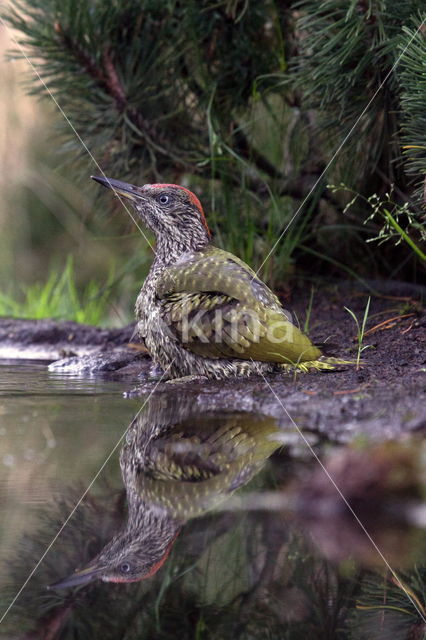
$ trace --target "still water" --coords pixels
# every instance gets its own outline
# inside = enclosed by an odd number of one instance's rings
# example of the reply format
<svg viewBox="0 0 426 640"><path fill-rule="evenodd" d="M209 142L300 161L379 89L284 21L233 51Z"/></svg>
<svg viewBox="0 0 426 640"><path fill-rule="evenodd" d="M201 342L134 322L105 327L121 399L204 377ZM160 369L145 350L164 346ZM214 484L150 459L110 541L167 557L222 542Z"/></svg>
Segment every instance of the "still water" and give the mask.
<svg viewBox="0 0 426 640"><path fill-rule="evenodd" d="M129 383L51 374L43 363L4 363L0 368L0 587L0 637L22 639L130 638L224 639L420 639L425 637L426 571L424 530L404 521L397 500L375 504L369 514L356 510L363 525L314 486L320 464L309 452L294 448L294 432L290 437L272 417L235 411L194 413L190 388L176 389L139 398L123 398ZM321 455L332 447L329 443L316 443L315 451Z"/></svg>

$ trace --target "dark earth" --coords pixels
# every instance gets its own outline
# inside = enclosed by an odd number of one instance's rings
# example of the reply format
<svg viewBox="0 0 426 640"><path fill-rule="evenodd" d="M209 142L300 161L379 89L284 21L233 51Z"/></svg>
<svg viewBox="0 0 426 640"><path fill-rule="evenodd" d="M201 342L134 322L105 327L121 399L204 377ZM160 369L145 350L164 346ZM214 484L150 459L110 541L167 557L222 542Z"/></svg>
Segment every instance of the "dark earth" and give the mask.
<svg viewBox="0 0 426 640"><path fill-rule="evenodd" d="M230 409L251 411L276 417L282 425L294 428L293 421L301 428L314 436L342 443L361 437L378 442L410 434L420 434L426 429L426 348L426 316L423 309L426 288L401 283L369 282L367 287L356 283L331 284L314 288L308 331L314 342L329 342L329 355L355 359L357 352L357 328L354 320L344 307L351 309L361 324L369 295L371 300L363 344L362 365L331 372L269 376L267 381L259 377L218 382L192 382L184 385L193 398L195 411ZM55 362L50 366L53 370L74 375L129 379L129 394L145 396L149 393L182 393L182 384L147 380L151 360L141 345L131 343L134 326L109 330L67 322L23 320L0 318L0 358L28 358ZM282 297L284 306L293 313L293 318L304 328L310 300L310 286Z"/></svg>

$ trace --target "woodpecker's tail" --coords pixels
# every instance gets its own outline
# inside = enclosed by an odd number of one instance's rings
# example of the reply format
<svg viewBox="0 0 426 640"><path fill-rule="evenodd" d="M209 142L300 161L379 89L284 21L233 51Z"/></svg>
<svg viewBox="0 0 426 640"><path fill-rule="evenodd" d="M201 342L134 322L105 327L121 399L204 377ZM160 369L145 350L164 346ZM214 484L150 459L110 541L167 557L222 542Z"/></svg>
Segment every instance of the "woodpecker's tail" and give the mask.
<svg viewBox="0 0 426 640"><path fill-rule="evenodd" d="M354 360L345 360L340 358L323 356L316 360L289 364L280 364L279 367L286 371L297 371L306 373L312 370L326 371L335 370L343 370L350 366L364 364L361 362L358 363Z"/></svg>

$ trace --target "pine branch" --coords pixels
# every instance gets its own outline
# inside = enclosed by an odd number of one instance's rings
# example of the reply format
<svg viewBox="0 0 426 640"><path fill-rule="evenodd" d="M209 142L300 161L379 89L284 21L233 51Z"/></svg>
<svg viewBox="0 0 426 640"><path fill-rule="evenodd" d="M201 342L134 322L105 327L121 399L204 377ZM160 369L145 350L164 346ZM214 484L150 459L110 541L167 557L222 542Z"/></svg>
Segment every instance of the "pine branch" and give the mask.
<svg viewBox="0 0 426 640"><path fill-rule="evenodd" d="M98 65L88 53L78 43L74 41L69 33L65 32L59 22L54 26L60 40L62 48L73 56L84 73L91 77L97 86L113 99L118 114L124 114L133 127L136 133L140 135L143 141L153 147L154 150L174 160L177 165L189 169L190 165L181 159L168 148L164 136L160 136L153 125L146 119L138 109L130 107L128 97L120 79L113 61L113 56L110 45L106 45L101 52L102 67Z"/></svg>
<svg viewBox="0 0 426 640"><path fill-rule="evenodd" d="M235 140L232 134L235 110L245 106L257 77L267 78L278 63L274 39L265 26L270 19L279 20L269 0L264 0L256 6L249 3L244 11L230 9L211 0L190 0L183 6L157 8L148 0L130 0L115 4L101 1L94 6L75 0L37 0L33 3L22 1L9 12L8 21L26 36L28 45L51 90L61 98L61 104L96 155L98 147L109 166L117 162L131 170L134 165L158 175L175 171L186 171L207 177L211 175L209 140L207 135L205 105L212 86L218 87L211 108L220 125L220 134L229 146L237 142L236 151L273 179L281 177L273 165L257 150L249 149L242 139ZM230 155L226 161L236 175L239 169ZM277 80L261 80L265 90ZM193 89L202 80L201 92Z"/></svg>

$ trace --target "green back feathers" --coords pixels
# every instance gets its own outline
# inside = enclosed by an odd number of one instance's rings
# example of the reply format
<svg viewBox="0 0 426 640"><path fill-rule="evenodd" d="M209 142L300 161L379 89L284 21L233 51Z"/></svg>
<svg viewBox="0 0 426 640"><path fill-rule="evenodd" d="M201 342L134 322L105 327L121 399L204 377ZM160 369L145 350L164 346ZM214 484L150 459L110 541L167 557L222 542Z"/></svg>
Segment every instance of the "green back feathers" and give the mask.
<svg viewBox="0 0 426 640"><path fill-rule="evenodd" d="M157 294L162 304L162 318L174 336L186 349L206 358L235 358L284 364L296 364L317 359L321 353L301 331L290 322L274 293L267 287L245 263L229 253L210 246L186 261L169 268L165 271L157 288Z"/></svg>

